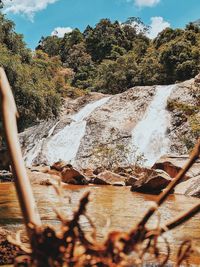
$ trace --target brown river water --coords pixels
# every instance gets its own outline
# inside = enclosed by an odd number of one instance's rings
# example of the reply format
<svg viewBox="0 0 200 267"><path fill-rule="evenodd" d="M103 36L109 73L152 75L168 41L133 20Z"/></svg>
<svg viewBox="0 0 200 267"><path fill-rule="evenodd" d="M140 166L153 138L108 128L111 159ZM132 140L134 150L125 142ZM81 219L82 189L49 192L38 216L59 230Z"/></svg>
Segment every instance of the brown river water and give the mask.
<svg viewBox="0 0 200 267"><path fill-rule="evenodd" d="M34 188L34 194L36 198L42 220L46 224L52 224L58 227L59 223L52 209L54 207L61 209L70 218L72 213L76 208L82 195L87 191L91 191L90 202L88 205L88 214L93 221L97 228L97 236L99 240L103 240L109 230L115 230L128 231L133 228L142 217L145 212L152 203L156 196L140 194L131 192L129 187L99 186L70 186L66 185L63 190L63 199L60 201L51 185L50 187L36 185ZM23 222L15 192L14 185L10 183L0 184L0 226L12 231L22 229ZM161 225L171 220L188 210L200 200L192 197L186 197L182 195L171 195L160 209L158 214L151 219L148 225L150 227L156 226L159 216L161 219ZM199 248L200 246L200 213L181 226L172 231L168 232L165 236L168 240L173 251L171 260L173 260L181 243L185 240L192 239ZM190 259L190 266L200 266L200 257L196 256ZM82 226L87 231L91 231L87 220L82 218ZM71 200L69 203L69 196Z"/></svg>

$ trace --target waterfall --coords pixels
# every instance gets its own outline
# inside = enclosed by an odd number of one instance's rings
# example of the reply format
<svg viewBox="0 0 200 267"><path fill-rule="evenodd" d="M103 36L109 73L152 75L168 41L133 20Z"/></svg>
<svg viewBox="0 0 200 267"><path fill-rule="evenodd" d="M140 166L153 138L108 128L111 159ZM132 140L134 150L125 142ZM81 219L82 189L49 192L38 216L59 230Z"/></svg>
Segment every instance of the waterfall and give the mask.
<svg viewBox="0 0 200 267"><path fill-rule="evenodd" d="M88 104L84 107L76 114L71 117L72 121L70 124L66 126L60 131L56 134L52 136L55 126L51 129L50 129L48 137L40 140L28 153L25 158L26 165L30 167L39 154L42 153L45 155L46 161L49 165L59 160L61 160L69 162L74 163L80 144L81 140L85 134L86 126L87 122L86 121L87 117L97 108L105 104L111 97L105 97L101 99ZM42 151L44 146L46 148Z"/></svg>
<svg viewBox="0 0 200 267"><path fill-rule="evenodd" d="M167 86L156 86L156 93L151 103L147 109L142 119L136 126L132 131L132 135L131 148L134 152L132 152L131 160L135 160L141 156L143 156L145 160L143 164L145 166L150 167L163 155L169 152L169 140L166 133L170 122L170 117L169 113L166 109L168 99L172 91L175 87L175 85L171 85Z"/></svg>

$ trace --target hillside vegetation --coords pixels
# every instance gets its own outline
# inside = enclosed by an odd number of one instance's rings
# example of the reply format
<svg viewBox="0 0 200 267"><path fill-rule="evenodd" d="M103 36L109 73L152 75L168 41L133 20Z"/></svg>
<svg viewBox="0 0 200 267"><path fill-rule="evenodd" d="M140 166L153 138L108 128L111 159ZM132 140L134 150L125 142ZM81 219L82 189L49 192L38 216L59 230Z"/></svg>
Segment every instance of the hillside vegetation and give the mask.
<svg viewBox="0 0 200 267"><path fill-rule="evenodd" d="M72 85L80 88L107 93L117 93L122 92L131 87L139 85L170 84L188 79L195 76L199 72L200 66L200 28L191 23L187 25L185 29L177 29L165 28L153 41L146 37L148 29L138 18L131 18L121 25L117 20L113 23L108 19L103 19L93 28L89 26L82 32L78 29L74 29L72 32L67 34L62 38L55 36L42 37L37 49L47 53L50 57L59 55L64 66L71 68L74 72L74 76L72 81Z"/></svg>
<svg viewBox="0 0 200 267"><path fill-rule="evenodd" d="M20 116L18 123L19 129L21 131L27 127L37 123L37 121L57 116L59 112L62 102L62 97L68 95L72 97L83 94L82 90L76 88L72 88L70 84L73 76L73 70L66 68L64 68L59 56L49 56L48 54L41 51L34 51L34 52L27 48L22 35L15 32L15 24L0 13L0 66L4 68L6 72L13 91ZM2 134L0 131L0 137Z"/></svg>

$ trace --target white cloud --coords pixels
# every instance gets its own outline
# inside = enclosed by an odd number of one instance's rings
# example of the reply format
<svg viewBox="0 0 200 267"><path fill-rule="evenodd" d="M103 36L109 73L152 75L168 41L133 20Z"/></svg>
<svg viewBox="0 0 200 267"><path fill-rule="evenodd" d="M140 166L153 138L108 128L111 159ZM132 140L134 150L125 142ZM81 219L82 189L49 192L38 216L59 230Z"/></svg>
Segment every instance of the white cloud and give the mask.
<svg viewBox="0 0 200 267"><path fill-rule="evenodd" d="M20 14L25 14L31 20L33 20L35 13L44 9L50 4L52 4L58 1L59 0L5 0L3 1L4 5L4 10L6 13L11 12L9 13Z"/></svg>
<svg viewBox="0 0 200 267"><path fill-rule="evenodd" d="M149 38L153 39L154 38L163 30L168 27L170 27L170 23L166 21L164 21L163 17L152 17L151 20L150 29L148 34L147 34Z"/></svg>
<svg viewBox="0 0 200 267"><path fill-rule="evenodd" d="M61 38L62 37L64 37L65 33L69 33L72 32L73 29L70 27L58 27L56 28L52 31L51 36L54 36L55 35Z"/></svg>
<svg viewBox="0 0 200 267"><path fill-rule="evenodd" d="M159 3L161 1L159 0L135 0L135 5L139 7L146 7L144 6L150 7L155 5Z"/></svg>

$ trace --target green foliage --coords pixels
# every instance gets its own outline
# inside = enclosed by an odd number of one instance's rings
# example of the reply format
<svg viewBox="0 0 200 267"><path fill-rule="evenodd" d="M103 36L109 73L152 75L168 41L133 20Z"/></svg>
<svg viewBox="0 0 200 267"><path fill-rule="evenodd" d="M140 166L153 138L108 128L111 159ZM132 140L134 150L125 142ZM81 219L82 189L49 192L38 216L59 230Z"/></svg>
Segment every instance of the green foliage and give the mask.
<svg viewBox="0 0 200 267"><path fill-rule="evenodd" d="M183 103L176 100L168 100L167 106L168 110L173 111L175 110L183 112L186 116L192 116L198 113L199 111L200 113L200 108L199 106Z"/></svg>
<svg viewBox="0 0 200 267"><path fill-rule="evenodd" d="M23 41L23 36L14 32L14 23L6 19L4 15L0 14L0 65L5 69L15 97L18 110L20 115L19 122L19 130L22 130L26 127L32 125L38 121L38 120L47 119L53 116L57 116L61 102L60 94L57 92L55 76L61 66L61 63L58 57L50 57L46 54L42 53L37 53L33 56L32 52L28 49Z"/></svg>
<svg viewBox="0 0 200 267"><path fill-rule="evenodd" d="M96 76L104 78L104 74L101 74L102 65L105 65L105 62L112 62L114 66L116 60L118 65L119 63L125 60L124 56L130 51L135 54L135 59L140 60L141 56L146 52L150 41L144 34L147 29L143 23L138 19L130 18L125 24L120 24L117 20L113 23L108 19L103 19L93 28L88 25L82 34L78 29L73 30L72 32L67 34L62 38L60 38L53 36L42 38L37 48L45 52L50 56L55 56L56 52L60 57L64 66L72 69L75 74L72 83L73 86L87 89L105 91L104 88L99 87L100 84L104 85L101 80L97 81ZM126 82L123 83L123 77L121 77L119 84L115 89L118 82L117 80L113 86L110 82L108 87L105 82L106 90L110 90L116 93L120 90L124 90L129 87L131 83L126 84ZM133 26L133 22L141 23L144 28L143 32L137 33L137 25ZM129 73L124 74L119 75L124 76L131 80ZM117 70L117 73L113 76L115 77L121 72ZM121 84L124 89L118 89ZM133 69L129 71L133 74ZM105 78L108 80L110 76ZM96 83L98 87L94 87Z"/></svg>
<svg viewBox="0 0 200 267"><path fill-rule="evenodd" d="M200 71L200 28L192 23L188 24L185 29L176 29L166 28L153 40L147 39L146 34L150 29L142 22L140 18L131 17L121 24L118 21L112 22L108 19L103 19L98 22L95 27L87 26L83 33L76 29L62 38L54 37L45 37L40 44L39 48L50 55L55 55L54 51L57 50L57 55L60 56L64 66L71 67L75 74L72 83L73 86L106 93L117 93L122 92L133 86L142 85L170 84L192 78ZM47 41L52 40L52 44L56 43L50 52L51 46ZM59 44L59 49L56 45Z"/></svg>
<svg viewBox="0 0 200 267"><path fill-rule="evenodd" d="M44 52L50 56L55 56L59 54L59 53L61 42L60 38L59 38L56 36L49 36L45 38L43 36L39 42L39 44L36 49L37 50L43 50L43 52Z"/></svg>
<svg viewBox="0 0 200 267"><path fill-rule="evenodd" d="M95 90L107 93L109 87L109 93L115 94L116 93L122 92L126 90L136 84L137 84L138 81L136 80L138 76L138 67L134 54L131 53L124 56L118 58L116 61L106 60L101 63L98 68L97 75L96 79L94 84Z"/></svg>
<svg viewBox="0 0 200 267"><path fill-rule="evenodd" d="M137 149L136 147L128 147L127 145L121 144L101 144L96 146L93 150L93 154L98 162L100 162L100 165L107 169L112 170L114 171L117 167L122 166L122 165L136 168L142 166L146 160L143 154L138 154L136 153ZM134 157L130 156L132 155L136 155Z"/></svg>
<svg viewBox="0 0 200 267"><path fill-rule="evenodd" d="M197 139L199 138L200 134L200 113L198 114L196 114L190 117L189 119L189 123L193 134L196 138Z"/></svg>
<svg viewBox="0 0 200 267"><path fill-rule="evenodd" d="M125 146L121 144L117 144L113 146L112 145L100 144L93 149L93 153L100 164L102 166L107 169L112 170L117 167L121 165L122 163L126 162L128 157L129 157L130 152L126 145Z"/></svg>

